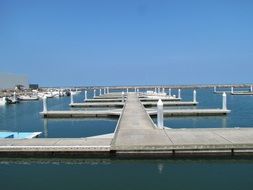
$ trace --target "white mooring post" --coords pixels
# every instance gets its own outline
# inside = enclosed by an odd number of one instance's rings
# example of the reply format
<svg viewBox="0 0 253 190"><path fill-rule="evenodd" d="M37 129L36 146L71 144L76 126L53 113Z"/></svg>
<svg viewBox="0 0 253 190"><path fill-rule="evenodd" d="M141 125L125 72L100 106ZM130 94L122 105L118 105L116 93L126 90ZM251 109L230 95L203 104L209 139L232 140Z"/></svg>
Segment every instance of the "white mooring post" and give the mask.
<svg viewBox="0 0 253 190"><path fill-rule="evenodd" d="M214 86L214 92L216 92L216 86Z"/></svg>
<svg viewBox="0 0 253 190"><path fill-rule="evenodd" d="M227 103L226 94L227 93L223 92L222 97L223 97L222 104L222 108L223 110L227 110Z"/></svg>
<svg viewBox="0 0 253 190"><path fill-rule="evenodd" d="M250 88L250 92L253 92L253 86L251 84Z"/></svg>
<svg viewBox="0 0 253 190"><path fill-rule="evenodd" d="M181 89L178 89L178 98L181 99Z"/></svg>
<svg viewBox="0 0 253 190"><path fill-rule="evenodd" d="M102 93L102 89L99 89L99 94L101 97Z"/></svg>
<svg viewBox="0 0 253 190"><path fill-rule="evenodd" d="M74 102L73 98L73 94L71 90L70 93L70 104L73 104Z"/></svg>
<svg viewBox="0 0 253 190"><path fill-rule="evenodd" d="M197 102L196 99L196 90L194 90L193 93L193 102L196 103Z"/></svg>
<svg viewBox="0 0 253 190"><path fill-rule="evenodd" d="M234 87L231 87L231 93L234 93Z"/></svg>
<svg viewBox="0 0 253 190"><path fill-rule="evenodd" d="M171 88L169 88L169 96L171 96Z"/></svg>
<svg viewBox="0 0 253 190"><path fill-rule="evenodd" d="M17 101L16 96L16 92L14 92L13 95L14 102L16 102Z"/></svg>
<svg viewBox="0 0 253 190"><path fill-rule="evenodd" d="M43 111L44 113L47 112L47 97L45 96L42 97L43 103Z"/></svg>
<svg viewBox="0 0 253 190"><path fill-rule="evenodd" d="M94 89L94 96L93 96L95 99L96 95L96 89Z"/></svg>
<svg viewBox="0 0 253 190"><path fill-rule="evenodd" d="M157 127L159 128L163 128L164 124L163 117L163 103L161 99L160 98L157 104Z"/></svg>
<svg viewBox="0 0 253 190"><path fill-rule="evenodd" d="M85 89L85 96L84 101L87 101L87 91Z"/></svg>
<svg viewBox="0 0 253 190"><path fill-rule="evenodd" d="M124 102L124 91L122 91L122 102Z"/></svg>

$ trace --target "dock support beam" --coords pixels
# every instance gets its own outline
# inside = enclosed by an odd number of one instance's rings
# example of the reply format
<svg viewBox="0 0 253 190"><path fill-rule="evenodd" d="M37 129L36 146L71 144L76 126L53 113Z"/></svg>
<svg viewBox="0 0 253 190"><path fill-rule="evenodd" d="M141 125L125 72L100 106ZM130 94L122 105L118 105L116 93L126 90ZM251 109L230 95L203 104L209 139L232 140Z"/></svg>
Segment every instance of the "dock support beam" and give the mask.
<svg viewBox="0 0 253 190"><path fill-rule="evenodd" d="M161 99L160 98L157 104L157 127L159 128L163 128L164 124L163 117L163 103Z"/></svg>
<svg viewBox="0 0 253 190"><path fill-rule="evenodd" d="M193 102L196 103L197 102L196 97L196 90L194 90L193 93Z"/></svg>
<svg viewBox="0 0 253 190"><path fill-rule="evenodd" d="M181 89L178 89L178 98L181 99Z"/></svg>
<svg viewBox="0 0 253 190"><path fill-rule="evenodd" d="M45 96L44 95L42 99L43 101L43 111L44 113L47 112L47 97Z"/></svg>
<svg viewBox="0 0 253 190"><path fill-rule="evenodd" d="M222 96L223 96L222 104L222 108L223 110L227 110L227 103L226 94L224 91Z"/></svg>

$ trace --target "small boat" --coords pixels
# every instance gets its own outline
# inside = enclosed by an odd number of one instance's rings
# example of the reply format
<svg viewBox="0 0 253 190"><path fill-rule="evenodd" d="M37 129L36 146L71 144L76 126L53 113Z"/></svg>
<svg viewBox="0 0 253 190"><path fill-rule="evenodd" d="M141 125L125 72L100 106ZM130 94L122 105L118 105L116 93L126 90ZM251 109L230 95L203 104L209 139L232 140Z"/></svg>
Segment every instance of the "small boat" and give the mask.
<svg viewBox="0 0 253 190"><path fill-rule="evenodd" d="M19 100L13 97L7 97L6 100L7 102L5 103L10 104L14 104L19 103Z"/></svg>
<svg viewBox="0 0 253 190"><path fill-rule="evenodd" d="M14 92L12 97L8 97L6 98L7 102L7 104L14 104L19 103L19 101L16 96L16 92Z"/></svg>
<svg viewBox="0 0 253 190"><path fill-rule="evenodd" d="M22 95L18 97L18 100L23 101L32 101L37 100L40 98L36 95Z"/></svg>
<svg viewBox="0 0 253 190"><path fill-rule="evenodd" d="M5 105L7 102L6 97L2 97L1 99L0 97L0 105Z"/></svg>
<svg viewBox="0 0 253 190"><path fill-rule="evenodd" d="M38 138L41 133L42 132L14 132L4 131L0 131L0 139L12 138L13 139L25 139Z"/></svg>

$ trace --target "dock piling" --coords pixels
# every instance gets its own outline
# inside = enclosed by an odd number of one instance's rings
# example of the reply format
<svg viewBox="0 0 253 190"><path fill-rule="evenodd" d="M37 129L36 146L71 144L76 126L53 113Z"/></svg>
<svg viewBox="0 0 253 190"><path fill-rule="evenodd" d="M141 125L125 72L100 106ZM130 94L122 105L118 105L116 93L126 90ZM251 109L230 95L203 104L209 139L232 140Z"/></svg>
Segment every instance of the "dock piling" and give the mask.
<svg viewBox="0 0 253 190"><path fill-rule="evenodd" d="M214 92L216 92L216 86L214 86Z"/></svg>
<svg viewBox="0 0 253 190"><path fill-rule="evenodd" d="M250 92L253 92L253 86L251 84L250 88Z"/></svg>
<svg viewBox="0 0 253 190"><path fill-rule="evenodd" d="M43 112L47 112L47 97L45 96L44 95L42 99L43 101Z"/></svg>
<svg viewBox="0 0 253 190"><path fill-rule="evenodd" d="M93 96L95 99L96 95L96 89L94 89L94 96Z"/></svg>
<svg viewBox="0 0 253 190"><path fill-rule="evenodd" d="M99 91L100 97L102 94L102 90L100 88Z"/></svg>
<svg viewBox="0 0 253 190"><path fill-rule="evenodd" d="M171 98L171 88L169 88L169 95Z"/></svg>
<svg viewBox="0 0 253 190"><path fill-rule="evenodd" d="M84 101L87 101L87 91L85 89L85 96Z"/></svg>
<svg viewBox="0 0 253 190"><path fill-rule="evenodd" d="M160 98L157 104L157 127L159 128L163 128L164 124L163 117L163 103L161 99Z"/></svg>
<svg viewBox="0 0 253 190"><path fill-rule="evenodd" d="M196 97L196 90L194 90L193 93L193 102L196 103L197 102Z"/></svg>
<svg viewBox="0 0 253 190"><path fill-rule="evenodd" d="M178 89L178 98L181 99L181 89Z"/></svg>
<svg viewBox="0 0 253 190"><path fill-rule="evenodd" d="M74 102L73 98L73 94L71 90L70 93L70 104L73 104Z"/></svg>
<svg viewBox="0 0 253 190"><path fill-rule="evenodd" d="M14 102L18 101L17 100L16 96L16 92L14 92L13 95Z"/></svg>
<svg viewBox="0 0 253 190"><path fill-rule="evenodd" d="M222 107L223 110L227 110L227 104L226 93L224 92L222 96L223 96Z"/></svg>
<svg viewBox="0 0 253 190"><path fill-rule="evenodd" d="M234 93L234 87L232 85L231 89L231 93Z"/></svg>
<svg viewBox="0 0 253 190"><path fill-rule="evenodd" d="M122 91L122 102L124 102L124 91Z"/></svg>

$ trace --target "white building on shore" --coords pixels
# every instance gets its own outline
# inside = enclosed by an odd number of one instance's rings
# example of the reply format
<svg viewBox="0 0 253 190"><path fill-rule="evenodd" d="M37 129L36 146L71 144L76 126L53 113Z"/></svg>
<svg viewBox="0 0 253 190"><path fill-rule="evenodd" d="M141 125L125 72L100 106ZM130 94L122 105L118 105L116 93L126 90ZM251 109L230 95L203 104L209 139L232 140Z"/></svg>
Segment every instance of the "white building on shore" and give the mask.
<svg viewBox="0 0 253 190"><path fill-rule="evenodd" d="M27 88L29 87L28 80L27 76L23 75L12 74L8 73L0 73L0 89L12 89L16 87L14 86L20 85L25 86L23 87Z"/></svg>

